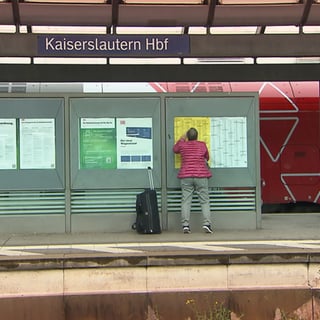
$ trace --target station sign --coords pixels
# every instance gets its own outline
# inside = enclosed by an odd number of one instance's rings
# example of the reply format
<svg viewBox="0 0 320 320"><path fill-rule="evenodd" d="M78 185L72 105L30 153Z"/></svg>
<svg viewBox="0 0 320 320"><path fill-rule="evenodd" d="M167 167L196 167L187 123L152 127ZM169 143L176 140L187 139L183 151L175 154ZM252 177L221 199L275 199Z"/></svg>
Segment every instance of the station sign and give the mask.
<svg viewBox="0 0 320 320"><path fill-rule="evenodd" d="M38 35L38 54L44 56L123 56L127 57L134 56L178 56L185 55L190 53L190 40L188 35Z"/></svg>

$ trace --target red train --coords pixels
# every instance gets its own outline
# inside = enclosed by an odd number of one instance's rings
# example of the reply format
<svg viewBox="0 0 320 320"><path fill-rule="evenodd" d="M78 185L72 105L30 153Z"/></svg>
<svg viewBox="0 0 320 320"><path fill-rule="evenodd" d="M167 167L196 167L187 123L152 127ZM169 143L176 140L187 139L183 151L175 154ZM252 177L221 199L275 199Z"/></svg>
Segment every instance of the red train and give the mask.
<svg viewBox="0 0 320 320"><path fill-rule="evenodd" d="M260 116L261 168L261 177L263 212L320 211L320 111L319 82L223 82L219 83L199 82L187 82L183 83L148 83L158 92L259 92Z"/></svg>

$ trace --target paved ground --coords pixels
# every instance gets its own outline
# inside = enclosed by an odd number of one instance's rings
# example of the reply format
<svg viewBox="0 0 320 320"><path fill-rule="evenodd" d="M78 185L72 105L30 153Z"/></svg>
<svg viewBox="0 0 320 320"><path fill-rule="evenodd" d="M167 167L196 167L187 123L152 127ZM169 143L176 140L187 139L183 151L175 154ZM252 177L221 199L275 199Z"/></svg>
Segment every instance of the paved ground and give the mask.
<svg viewBox="0 0 320 320"><path fill-rule="evenodd" d="M320 213L305 213L301 214L263 214L262 228L257 230L217 230L212 234L197 232L190 234L183 234L180 230L166 231L159 235L140 235L131 230L125 233L95 233L67 234L0 234L0 258L17 257L41 257L54 254L65 255L90 255L105 254L117 255L130 254L128 255L153 253L164 254L181 254L185 252L192 253L242 253L253 252L257 253L288 252L320 252Z"/></svg>

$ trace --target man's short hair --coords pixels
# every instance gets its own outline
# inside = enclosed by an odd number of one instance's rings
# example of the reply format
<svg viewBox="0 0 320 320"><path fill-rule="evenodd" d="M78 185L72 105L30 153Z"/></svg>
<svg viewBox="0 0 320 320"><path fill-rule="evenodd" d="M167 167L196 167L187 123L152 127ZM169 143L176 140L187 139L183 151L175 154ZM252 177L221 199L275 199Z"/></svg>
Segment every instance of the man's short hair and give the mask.
<svg viewBox="0 0 320 320"><path fill-rule="evenodd" d="M198 131L194 128L190 128L187 132L187 136L188 140L197 140L198 136Z"/></svg>

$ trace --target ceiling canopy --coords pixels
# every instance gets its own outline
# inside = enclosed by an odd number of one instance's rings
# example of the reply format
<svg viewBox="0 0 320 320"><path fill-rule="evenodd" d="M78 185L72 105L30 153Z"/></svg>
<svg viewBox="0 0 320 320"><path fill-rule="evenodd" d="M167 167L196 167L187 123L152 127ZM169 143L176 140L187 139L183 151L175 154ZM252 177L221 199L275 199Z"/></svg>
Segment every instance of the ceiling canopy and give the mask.
<svg viewBox="0 0 320 320"><path fill-rule="evenodd" d="M17 28L16 32L21 32L21 26L25 27L27 32L34 32L34 28L38 26L49 26L105 27L102 32L117 33L119 27L180 27L181 33L190 33L190 28L203 27L208 33L212 27L254 27L255 33L264 33L267 27L278 26L276 27L292 26L300 28L305 27L315 27L320 25L320 0L76 0L0 0L0 26L13 26Z"/></svg>

